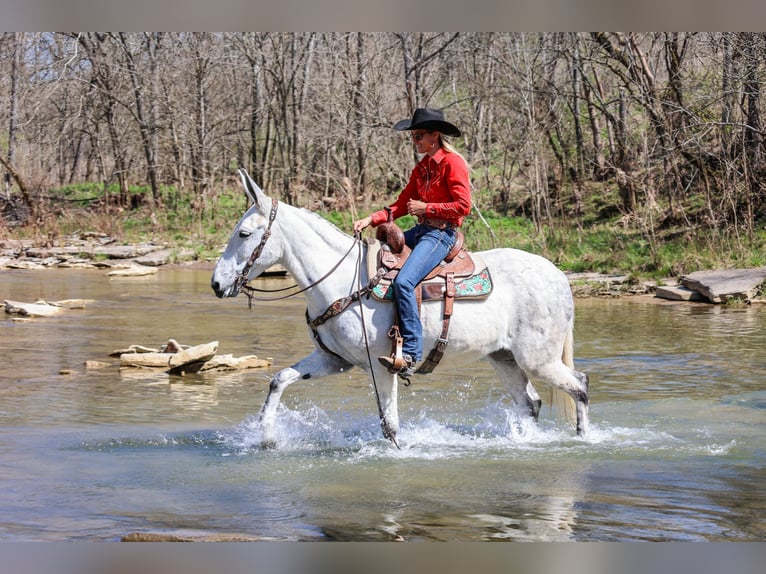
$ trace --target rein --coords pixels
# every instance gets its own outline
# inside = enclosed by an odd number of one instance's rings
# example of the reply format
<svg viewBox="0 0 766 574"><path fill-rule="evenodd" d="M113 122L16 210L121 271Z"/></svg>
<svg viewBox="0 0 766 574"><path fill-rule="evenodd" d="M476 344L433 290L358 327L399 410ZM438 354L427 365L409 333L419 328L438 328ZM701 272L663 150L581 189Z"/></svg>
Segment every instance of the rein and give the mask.
<svg viewBox="0 0 766 574"><path fill-rule="evenodd" d="M275 301L289 298L304 292L318 285L336 271L340 265L357 245L358 246L357 271L358 290L350 296L341 298L329 306L323 315L313 320L309 320L308 313L306 318L317 342L323 350L345 361L344 359L326 347L319 336L317 327L333 317L343 312L354 302L358 301L366 351L379 414L384 434L400 450L400 446L386 423L371 358L363 305L361 299L373 289L382 276L384 269L379 270L367 286L361 287L362 251L362 242L359 235L355 234L354 241L348 250L330 270L317 280L309 285L297 291L282 296L264 299L254 296L253 292L279 292L294 288L298 285L275 290L261 290L247 285L249 274L253 266L262 253L266 243L271 234L271 228L277 214L278 206L278 200L272 198L272 205L266 229L259 243L251 254L235 284L238 290L242 291L248 298L248 308L252 310L252 300L263 301Z"/></svg>
<svg viewBox="0 0 766 574"><path fill-rule="evenodd" d="M259 298L252 294L256 292L274 293L288 290L297 287L297 284L292 286L273 290L265 290L252 287L243 283L239 288L248 298L248 307L252 309L252 300L267 302L281 300L295 296L308 290L316 286L328 278L341 264L353 249L355 244L353 244L349 249L330 270L317 280L309 285L294 292L282 296L267 298Z"/></svg>
<svg viewBox="0 0 766 574"><path fill-rule="evenodd" d="M361 287L362 257L362 250L361 233L357 232L355 235L356 242L359 246L359 252L357 260L358 267L357 271L357 290L355 300L359 302L359 309L364 340L365 347L378 409L380 419L384 436L390 439L399 451L401 448L396 439L395 434L390 429L387 423L382 406L381 401L371 357L364 312L364 307L362 301L362 295L370 292L382 275L381 269L365 288Z"/></svg>

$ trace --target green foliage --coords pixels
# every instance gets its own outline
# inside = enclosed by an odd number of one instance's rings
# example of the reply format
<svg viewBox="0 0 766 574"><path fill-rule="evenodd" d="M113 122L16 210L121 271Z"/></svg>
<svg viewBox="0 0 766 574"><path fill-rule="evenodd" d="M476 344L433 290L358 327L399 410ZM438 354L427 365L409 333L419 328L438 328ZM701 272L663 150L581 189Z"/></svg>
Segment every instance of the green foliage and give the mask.
<svg viewBox="0 0 766 574"><path fill-rule="evenodd" d="M80 183L68 184L56 189L51 190L52 196L75 202L79 202L86 205L91 202L95 202L110 197L114 197L118 196L120 192L118 184L114 183L106 186L100 183L88 182ZM150 193L150 189L146 186L131 186L127 189L130 196L139 196Z"/></svg>
<svg viewBox="0 0 766 574"><path fill-rule="evenodd" d="M542 226L539 233L529 218L503 215L490 211L483 213L483 221L475 212L465 219L463 230L469 250L478 251L501 247L512 247L539 254L550 259L563 270L573 272L594 272L610 274L623 274L660 280L710 268L753 267L766 265L766 229L761 229L746 246L725 235L712 231L671 228L653 235L640 228L625 226L619 217L603 218L591 213L585 220L596 222L584 227L575 221L556 221L556 226ZM350 232L353 220L350 213L334 211L321 215L346 232ZM604 193L590 203L596 211L603 211L608 202ZM397 220L397 224L405 230L414 223L414 219L408 216Z"/></svg>
<svg viewBox="0 0 766 574"><path fill-rule="evenodd" d="M742 267L747 268L766 265L766 221L756 222L750 234L733 226L718 228L655 221L650 212L626 218L617 207L620 199L617 190L609 185L589 186L583 196L583 214L579 219L556 218L550 222L535 224L530 218L503 214L490 210L482 211L481 218L476 210L465 219L463 229L468 249L478 251L501 247L513 247L546 256L565 271L623 274L660 280L666 277L678 276L702 269ZM217 257L227 241L232 229L247 207L247 200L239 189L225 190L204 200L171 187L162 188L162 204L157 208L147 201L139 202L135 208L119 207L107 196L119 193L116 187L93 184L67 185L53 192L53 197L62 199L58 216L45 218L42 224L14 230L19 237L56 237L89 231L103 233L125 242L158 241L195 251L200 259ZM327 211L319 214L347 233L351 232L354 215L348 211ZM693 221L704 206L689 200L683 207ZM395 222L404 230L415 224L414 218L406 215ZM131 194L150 194L146 187L131 187Z"/></svg>
<svg viewBox="0 0 766 574"><path fill-rule="evenodd" d="M91 200L100 199L103 195L103 186L95 183L80 183L62 186L64 187L52 191L55 195L74 201Z"/></svg>
<svg viewBox="0 0 766 574"><path fill-rule="evenodd" d="M330 212L321 212L319 215L340 229L350 233L353 223L351 213L332 211Z"/></svg>

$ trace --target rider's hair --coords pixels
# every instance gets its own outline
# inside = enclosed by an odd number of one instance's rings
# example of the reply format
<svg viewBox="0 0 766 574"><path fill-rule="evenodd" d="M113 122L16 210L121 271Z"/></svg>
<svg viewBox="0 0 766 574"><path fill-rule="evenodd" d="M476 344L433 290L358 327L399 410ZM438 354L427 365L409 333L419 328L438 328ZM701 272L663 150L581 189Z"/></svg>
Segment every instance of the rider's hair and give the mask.
<svg viewBox="0 0 766 574"><path fill-rule="evenodd" d="M439 135L439 139L441 147L448 153L453 153L459 156L465 161L467 166L470 172L470 165L467 161L449 141L447 137L443 133L436 131Z"/></svg>

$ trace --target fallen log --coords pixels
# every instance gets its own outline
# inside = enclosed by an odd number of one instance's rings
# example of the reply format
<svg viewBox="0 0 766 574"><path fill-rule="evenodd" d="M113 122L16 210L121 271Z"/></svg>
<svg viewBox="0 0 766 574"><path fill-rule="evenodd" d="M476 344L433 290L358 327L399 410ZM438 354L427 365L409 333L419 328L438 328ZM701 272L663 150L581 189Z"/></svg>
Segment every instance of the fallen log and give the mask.
<svg viewBox="0 0 766 574"><path fill-rule="evenodd" d="M120 349L113 351L108 355L111 357L119 357L124 354L139 353L156 353L161 352L159 349L151 348L140 345L136 345L134 344L124 349Z"/></svg>
<svg viewBox="0 0 766 574"><path fill-rule="evenodd" d="M67 299L63 300L49 302L45 302L41 301L40 303L46 303L54 306L63 308L68 309L83 309L89 304L95 301L91 299Z"/></svg>
<svg viewBox="0 0 766 574"><path fill-rule="evenodd" d="M142 352L124 353L120 355L120 367L145 367L174 369L198 362L203 363L214 357L217 351L218 341L195 346L172 353L164 352Z"/></svg>

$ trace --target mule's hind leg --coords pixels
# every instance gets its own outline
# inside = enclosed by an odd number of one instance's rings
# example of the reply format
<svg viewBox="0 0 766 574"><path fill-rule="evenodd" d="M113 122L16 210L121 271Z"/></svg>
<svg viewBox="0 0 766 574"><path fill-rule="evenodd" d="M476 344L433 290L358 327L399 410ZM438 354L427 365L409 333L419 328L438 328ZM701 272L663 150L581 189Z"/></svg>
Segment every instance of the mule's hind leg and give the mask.
<svg viewBox="0 0 766 574"><path fill-rule="evenodd" d="M540 412L542 401L524 371L520 368L511 352L505 350L501 350L492 353L488 356L488 360L495 370L500 378L506 385L510 393L516 404L526 409L528 414L537 421Z"/></svg>
<svg viewBox="0 0 766 574"><path fill-rule="evenodd" d="M310 355L291 366L276 372L270 383L269 392L260 412L258 420L262 428L261 447L266 448L274 448L276 444L275 425L277 410L282 394L289 385L299 380L322 377L339 373L353 367L338 357L332 356L318 349Z"/></svg>
<svg viewBox="0 0 766 574"><path fill-rule="evenodd" d="M574 400L576 407L576 431L579 436L587 435L589 428L589 417L588 413L589 399L589 382L588 377L585 373L572 369L559 360L553 360L546 364L528 369L529 375L536 381L540 381L564 391Z"/></svg>

